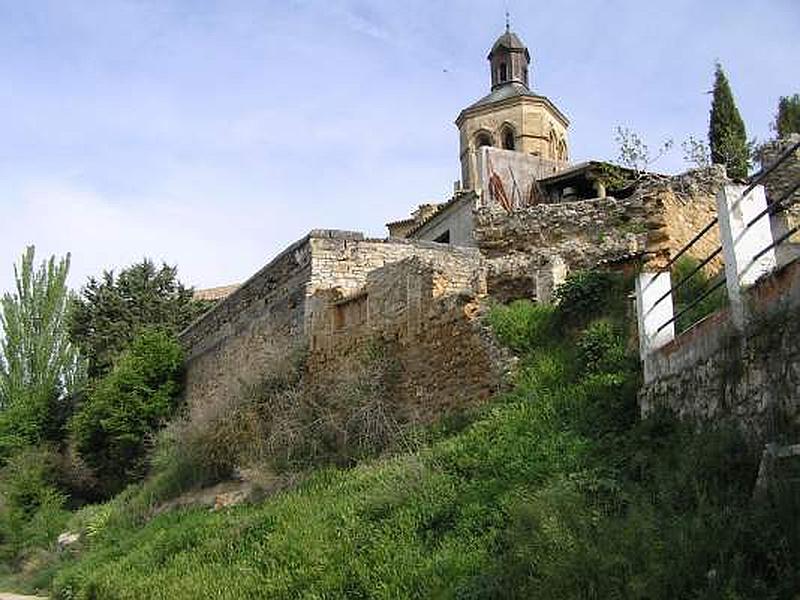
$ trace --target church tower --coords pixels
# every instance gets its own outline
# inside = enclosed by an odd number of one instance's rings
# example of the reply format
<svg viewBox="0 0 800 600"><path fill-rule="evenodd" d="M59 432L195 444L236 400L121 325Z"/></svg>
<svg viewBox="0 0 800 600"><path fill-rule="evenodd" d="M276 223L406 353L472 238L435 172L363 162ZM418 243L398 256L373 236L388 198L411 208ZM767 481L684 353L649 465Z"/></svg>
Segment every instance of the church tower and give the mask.
<svg viewBox="0 0 800 600"><path fill-rule="evenodd" d="M558 164L568 162L567 129L569 125L568 118L547 98L530 91L529 76L530 55L526 46L507 24L505 32L496 40L489 53L491 90L489 94L461 111L455 122L460 131L460 156L462 172L462 188L467 189L476 189L476 150L482 146L491 146L538 156Z"/></svg>

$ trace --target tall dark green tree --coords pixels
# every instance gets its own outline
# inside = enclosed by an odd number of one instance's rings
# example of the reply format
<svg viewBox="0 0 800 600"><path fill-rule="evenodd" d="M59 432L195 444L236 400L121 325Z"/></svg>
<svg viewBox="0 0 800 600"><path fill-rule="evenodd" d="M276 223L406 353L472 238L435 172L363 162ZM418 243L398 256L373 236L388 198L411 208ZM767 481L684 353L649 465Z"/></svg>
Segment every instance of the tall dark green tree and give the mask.
<svg viewBox="0 0 800 600"><path fill-rule="evenodd" d="M58 440L66 418L64 407L67 397L80 387L83 371L77 350L68 340L67 317L69 292L66 283L69 266L69 255L59 260L53 257L36 267L34 246L29 246L23 255L19 265L15 265L15 293L5 293L0 304L0 459L17 448L47 440Z"/></svg>
<svg viewBox="0 0 800 600"><path fill-rule="evenodd" d="M177 278L177 268L164 264L159 268L148 258L122 270L116 277L113 272L105 271L99 281L91 277L73 303L70 324L70 335L89 362L89 376L98 377L108 372L116 357L126 350L136 335L145 328L155 327L176 334L209 307L207 303L193 301L193 290L184 286Z"/></svg>
<svg viewBox="0 0 800 600"><path fill-rule="evenodd" d="M800 133L800 94L795 94L792 96L781 97L779 101L778 109L773 127L779 138L785 137L793 133Z"/></svg>
<svg viewBox="0 0 800 600"><path fill-rule="evenodd" d="M721 66L718 62L716 66L709 129L709 141L712 163L724 165L729 177L741 179L746 177L748 171L750 152L744 123L734 101L729 83Z"/></svg>

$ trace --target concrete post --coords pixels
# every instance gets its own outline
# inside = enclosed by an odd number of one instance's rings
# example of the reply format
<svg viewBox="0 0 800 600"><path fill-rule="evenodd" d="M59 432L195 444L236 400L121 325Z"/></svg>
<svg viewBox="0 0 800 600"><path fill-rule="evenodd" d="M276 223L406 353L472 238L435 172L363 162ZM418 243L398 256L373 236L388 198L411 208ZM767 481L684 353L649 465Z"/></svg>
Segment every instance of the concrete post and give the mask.
<svg viewBox="0 0 800 600"><path fill-rule="evenodd" d="M675 321L664 327L661 327L674 316L672 298L671 293L657 304L659 299L670 291L671 286L670 272L641 272L637 278L636 283L636 302L640 349L640 355L644 363L645 383L649 382L652 377L649 367L651 353L674 339L675 335Z"/></svg>
<svg viewBox="0 0 800 600"><path fill-rule="evenodd" d="M753 285L760 277L773 271L777 265L774 247L757 258L754 258L773 242L769 216L764 216L747 229L747 224L767 207L767 203L763 186L757 186L746 196L742 196L745 187L740 185L725 185L716 196L728 295L731 308L731 314L735 324L740 328L744 327L747 319L746 308L743 297L743 290Z"/></svg>

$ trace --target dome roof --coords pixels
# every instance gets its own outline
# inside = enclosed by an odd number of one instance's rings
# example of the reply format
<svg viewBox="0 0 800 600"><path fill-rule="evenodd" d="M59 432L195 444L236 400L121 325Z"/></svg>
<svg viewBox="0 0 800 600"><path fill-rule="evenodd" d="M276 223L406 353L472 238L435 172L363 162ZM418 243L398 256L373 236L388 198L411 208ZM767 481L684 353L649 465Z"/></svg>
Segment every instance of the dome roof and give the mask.
<svg viewBox="0 0 800 600"><path fill-rule="evenodd" d="M502 47L512 50L526 50L527 48L517 35L509 30L506 30L496 41L492 47L490 54L493 53L498 49Z"/></svg>

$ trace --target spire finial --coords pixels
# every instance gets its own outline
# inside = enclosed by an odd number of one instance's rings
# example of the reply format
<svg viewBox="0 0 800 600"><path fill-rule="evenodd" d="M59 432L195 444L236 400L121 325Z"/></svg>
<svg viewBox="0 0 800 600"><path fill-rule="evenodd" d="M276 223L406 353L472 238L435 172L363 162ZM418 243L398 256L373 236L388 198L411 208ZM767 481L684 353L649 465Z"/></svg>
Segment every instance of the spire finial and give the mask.
<svg viewBox="0 0 800 600"><path fill-rule="evenodd" d="M506 32L510 32L510 14L508 9L506 9L505 14L505 22Z"/></svg>

